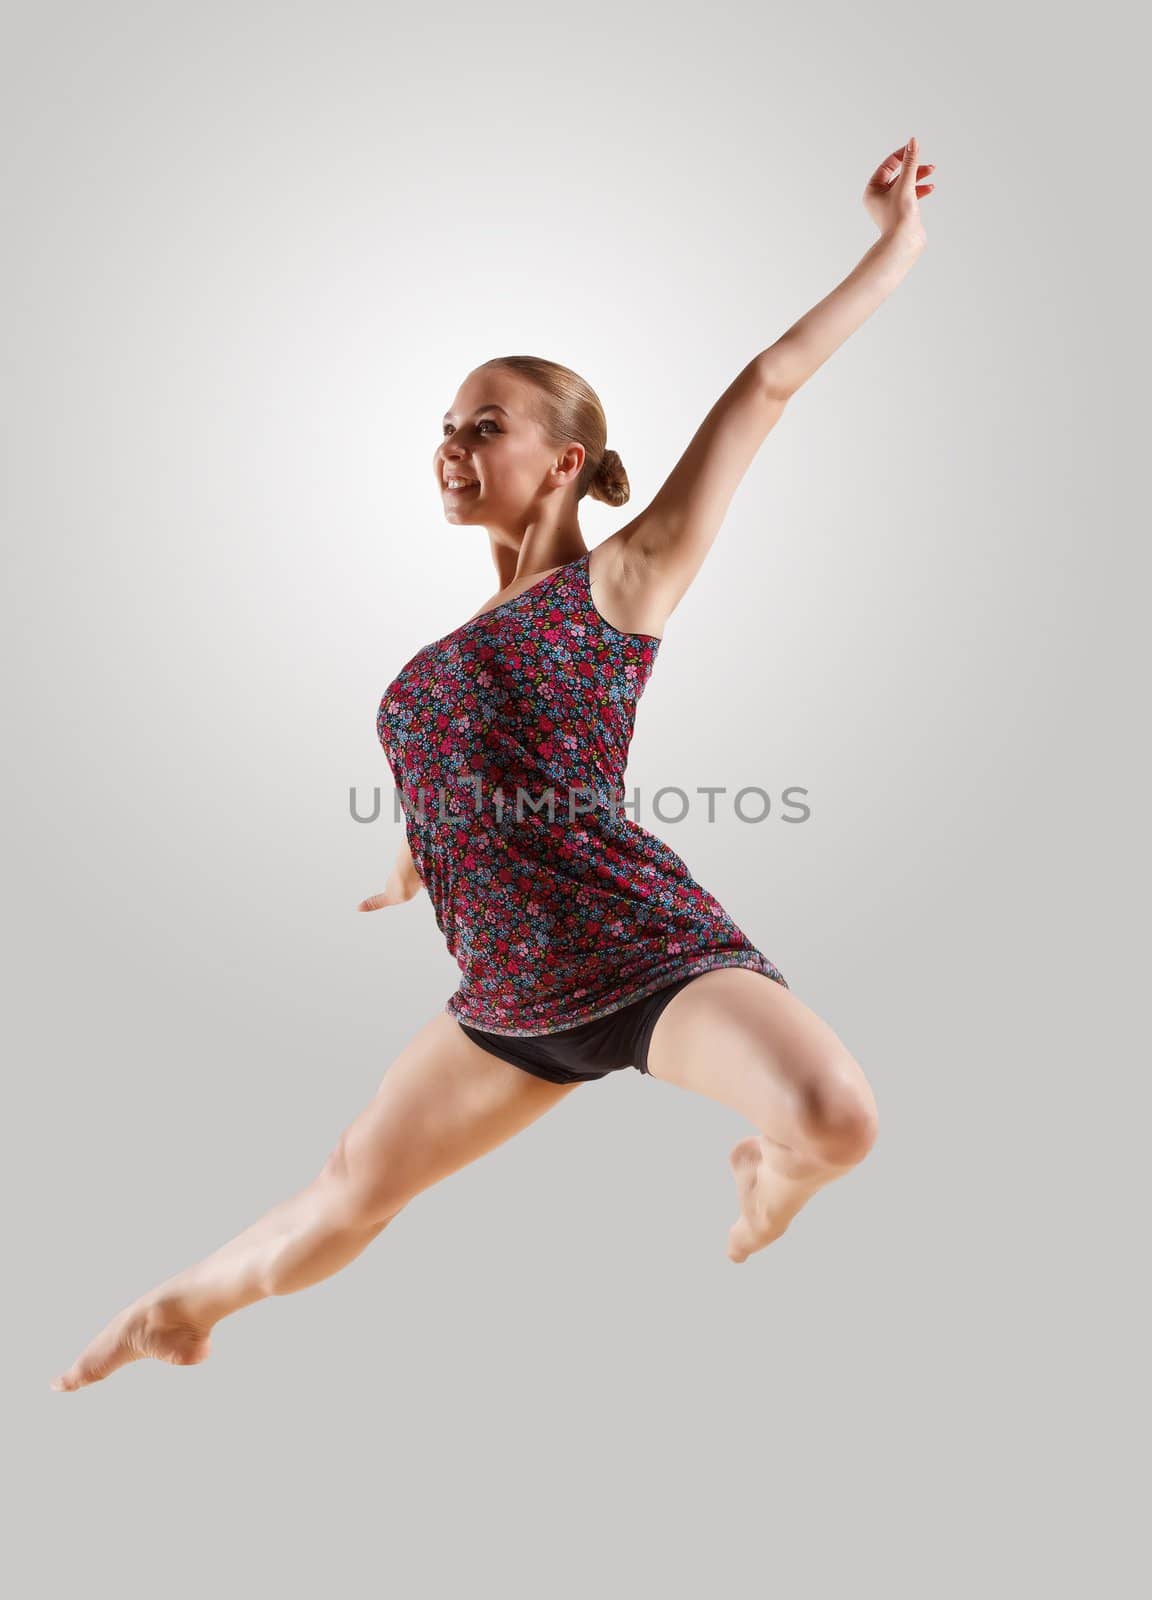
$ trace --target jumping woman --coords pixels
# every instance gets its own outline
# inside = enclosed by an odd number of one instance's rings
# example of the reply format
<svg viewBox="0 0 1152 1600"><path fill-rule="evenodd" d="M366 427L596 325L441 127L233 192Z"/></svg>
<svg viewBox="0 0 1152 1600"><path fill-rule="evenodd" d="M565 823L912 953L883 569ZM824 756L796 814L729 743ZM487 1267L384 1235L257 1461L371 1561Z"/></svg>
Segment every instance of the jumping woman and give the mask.
<svg viewBox="0 0 1152 1600"><path fill-rule="evenodd" d="M470 620L418 651L383 693L376 726L404 807L405 841L385 889L360 903L361 912L397 905L424 889L463 978L453 996L392 1061L375 1096L343 1133L312 1181L207 1258L165 1281L117 1315L51 1387L74 1391L144 1356L188 1366L208 1356L213 1325L254 1301L307 1288L352 1262L416 1196L525 1128L581 1085L628 1066L738 1110L756 1130L730 1152L740 1212L728 1235L727 1257L738 1263L778 1238L813 1194L861 1162L877 1138L877 1106L862 1069L830 1026L813 1013L669 847L624 813L623 780L637 702L652 672L666 624L707 557L735 490L792 396L904 279L926 244L918 201L933 189L912 139L872 173L863 200L881 235L844 281L740 373L713 407L651 505L590 552L577 522L584 494L619 507L629 492L595 393L570 369L533 357L498 357L468 374L446 417L432 464L449 523L486 529L500 590Z"/></svg>

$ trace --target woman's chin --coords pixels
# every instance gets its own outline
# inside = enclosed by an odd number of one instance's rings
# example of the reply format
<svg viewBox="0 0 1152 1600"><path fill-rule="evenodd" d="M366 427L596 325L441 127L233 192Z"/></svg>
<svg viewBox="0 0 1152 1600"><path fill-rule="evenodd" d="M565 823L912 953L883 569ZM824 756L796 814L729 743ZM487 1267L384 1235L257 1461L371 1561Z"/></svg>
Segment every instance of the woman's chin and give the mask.
<svg viewBox="0 0 1152 1600"><path fill-rule="evenodd" d="M448 522L455 524L467 524L477 520L477 512L480 496L472 495L445 501L443 508L445 517Z"/></svg>

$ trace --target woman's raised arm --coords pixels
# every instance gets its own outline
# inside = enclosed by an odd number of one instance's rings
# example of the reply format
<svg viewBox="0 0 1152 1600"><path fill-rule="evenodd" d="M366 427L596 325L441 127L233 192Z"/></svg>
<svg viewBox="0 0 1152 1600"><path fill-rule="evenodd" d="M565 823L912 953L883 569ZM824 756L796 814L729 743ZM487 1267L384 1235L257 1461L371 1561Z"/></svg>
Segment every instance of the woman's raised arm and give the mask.
<svg viewBox="0 0 1152 1600"><path fill-rule="evenodd" d="M935 187L919 180L935 168L919 164L915 139L876 167L866 186L862 202L880 230L880 237L846 278L741 372L709 412L674 469L648 507L616 535L620 548L615 570L603 557L603 569L624 593L644 593L650 614L669 615L694 579L714 541L736 489L789 400L901 282L923 250L926 242L918 201Z"/></svg>
<svg viewBox="0 0 1152 1600"><path fill-rule="evenodd" d="M831 356L901 282L923 250L927 240L919 209L919 198L933 190L934 184L919 184L919 178L935 168L919 164L916 140L894 152L872 173L864 192L863 203L880 230L880 237L841 283L757 358L767 387L787 399Z"/></svg>

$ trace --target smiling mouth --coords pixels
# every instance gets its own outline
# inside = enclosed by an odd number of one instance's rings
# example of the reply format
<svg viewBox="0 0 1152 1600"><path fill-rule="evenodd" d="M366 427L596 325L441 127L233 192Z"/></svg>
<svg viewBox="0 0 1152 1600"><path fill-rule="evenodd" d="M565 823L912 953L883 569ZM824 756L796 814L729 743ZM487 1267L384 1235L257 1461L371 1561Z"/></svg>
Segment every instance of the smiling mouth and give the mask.
<svg viewBox="0 0 1152 1600"><path fill-rule="evenodd" d="M466 494L479 487L478 483L471 483L462 488L454 488L444 485L444 493L450 495L455 495Z"/></svg>

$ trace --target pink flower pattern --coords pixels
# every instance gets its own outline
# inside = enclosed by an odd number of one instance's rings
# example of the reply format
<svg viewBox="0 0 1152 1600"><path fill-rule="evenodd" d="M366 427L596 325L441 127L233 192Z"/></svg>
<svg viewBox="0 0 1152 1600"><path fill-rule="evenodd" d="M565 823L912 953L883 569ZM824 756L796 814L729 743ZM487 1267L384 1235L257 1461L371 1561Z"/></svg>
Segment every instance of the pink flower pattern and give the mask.
<svg viewBox="0 0 1152 1600"><path fill-rule="evenodd" d="M749 967L789 987L781 971L757 949L669 845L633 820L621 806L636 706L651 674L661 641L654 636L620 632L600 616L591 597L587 553L418 651L389 684L378 707L377 731L403 804L408 847L463 980L444 1006L456 1019L487 1031L520 1036L547 1034L601 1017L686 976L724 967ZM517 788L527 796L517 816ZM569 820L569 796L578 810Z"/></svg>

